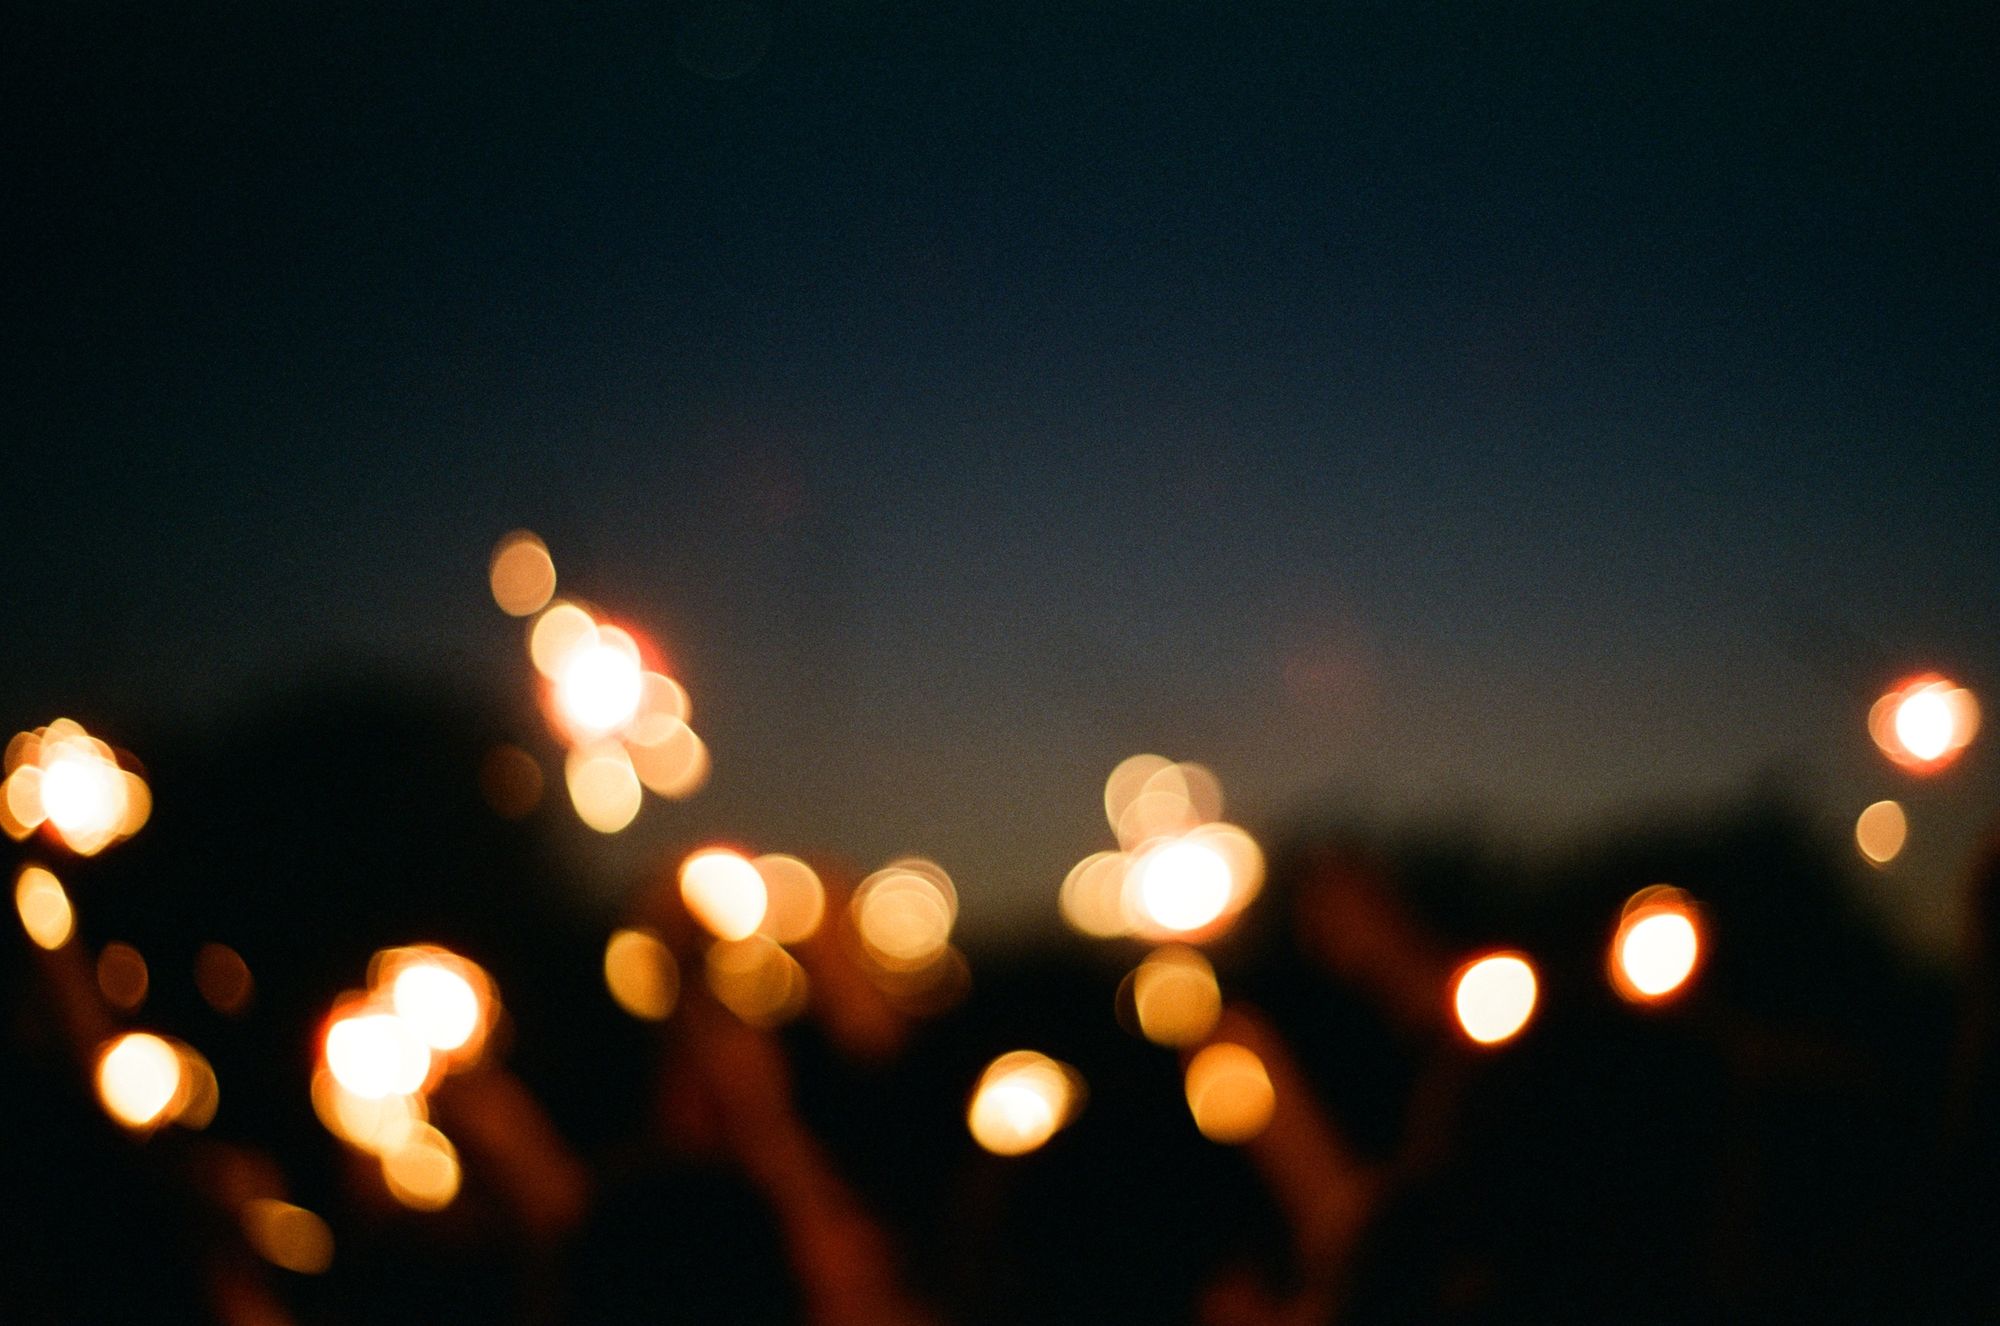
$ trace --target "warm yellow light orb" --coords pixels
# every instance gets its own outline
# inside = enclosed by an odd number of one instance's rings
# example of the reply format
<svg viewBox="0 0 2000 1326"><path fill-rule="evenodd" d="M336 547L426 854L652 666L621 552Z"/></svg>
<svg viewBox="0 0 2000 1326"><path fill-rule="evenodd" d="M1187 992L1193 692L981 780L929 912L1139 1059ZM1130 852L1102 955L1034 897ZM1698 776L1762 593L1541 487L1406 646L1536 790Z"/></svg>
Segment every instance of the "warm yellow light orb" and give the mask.
<svg viewBox="0 0 2000 1326"><path fill-rule="evenodd" d="M1184 1080L1185 1096L1197 1127L1207 1139L1227 1145L1243 1144L1259 1135L1268 1126L1275 1110L1275 1092L1262 1059L1246 1046L1228 1042L1218 1042L1205 1047L1188 1062Z"/></svg>
<svg viewBox="0 0 2000 1326"><path fill-rule="evenodd" d="M482 999L467 975L440 962L421 959L410 962L394 975L391 990L391 1003L397 1015L434 1051L455 1051L466 1045L480 1028L482 1017Z"/></svg>
<svg viewBox="0 0 2000 1326"><path fill-rule="evenodd" d="M1872 804L1862 811L1856 822L1855 835L1858 848L1865 858L1875 865L1884 865L1895 859L1901 852L1907 840L1908 826L1906 814L1897 801L1883 800Z"/></svg>
<svg viewBox="0 0 2000 1326"><path fill-rule="evenodd" d="M112 1117L129 1128L143 1129L165 1121L183 1088L183 1066L181 1056L170 1042L149 1033L129 1033L115 1039L99 1057L96 1076L100 1102Z"/></svg>
<svg viewBox="0 0 2000 1326"><path fill-rule="evenodd" d="M1629 918L1626 926L1622 927L1615 947L1618 966L1631 990L1643 998L1656 999L1678 990L1692 974L1699 954L1699 937L1692 918L1679 910L1657 909Z"/></svg>
<svg viewBox="0 0 2000 1326"><path fill-rule="evenodd" d="M606 947L603 963L605 983L614 1001L629 1015L644 1021L662 1021L671 1015L679 995L679 968L670 950L657 936L646 930L622 929L611 935Z"/></svg>
<svg viewBox="0 0 2000 1326"><path fill-rule="evenodd" d="M716 848L699 851L686 858L680 870L680 893L689 913L715 936L725 940L741 940L755 932L763 920L768 902L766 887L756 868L740 854L727 849Z"/></svg>
<svg viewBox="0 0 2000 1326"><path fill-rule="evenodd" d="M390 1148L380 1153L381 1172L391 1195L401 1204L414 1210L435 1212L451 1204L459 1190L462 1175L457 1151L447 1137L429 1124L416 1123L409 1126Z"/></svg>
<svg viewBox="0 0 2000 1326"><path fill-rule="evenodd" d="M1142 916L1160 929L1178 934L1199 930L1218 919L1229 906L1232 888L1228 862L1204 843L1183 839L1153 847L1141 857L1134 871L1137 907Z"/></svg>
<svg viewBox="0 0 2000 1326"><path fill-rule="evenodd" d="M1460 1026L1471 1040L1484 1045L1500 1044L1519 1034L1532 1016L1538 997L1538 982L1532 965L1521 955L1509 953L1483 957L1462 968L1453 986L1453 1006Z"/></svg>
<svg viewBox="0 0 2000 1326"><path fill-rule="evenodd" d="M1079 1079L1072 1069L1034 1051L1020 1050L998 1057L982 1074L967 1110L967 1127L978 1144L991 1153L1004 1156L1024 1155L1045 1145L1076 1113Z"/></svg>
<svg viewBox="0 0 2000 1326"><path fill-rule="evenodd" d="M510 616L525 617L540 611L550 600L556 587L556 574L552 559L542 539L523 529L506 535L495 548L489 567L489 586L497 605Z"/></svg>
<svg viewBox="0 0 2000 1326"><path fill-rule="evenodd" d="M602 735L618 731L631 724L637 716L644 691L644 673L636 649L622 648L610 638L610 628L600 628L598 639L571 650L564 658L556 682L556 703L567 724L583 735Z"/></svg>
<svg viewBox="0 0 2000 1326"><path fill-rule="evenodd" d="M394 1012L360 1012L335 1021L327 1031L324 1046L327 1066L342 1087L365 1100L405 1095L418 1091L428 1079L431 1068L431 1048L415 1027Z"/></svg>
<svg viewBox="0 0 2000 1326"><path fill-rule="evenodd" d="M74 931L74 910L58 878L48 870L35 866L26 866L17 875L14 904L25 931L37 946L53 951L67 943Z"/></svg>
<svg viewBox="0 0 2000 1326"><path fill-rule="evenodd" d="M1143 1035L1154 1043L1167 1046L1183 1046L1200 1042L1214 1027L1221 1014L1221 993L1212 967L1197 950L1170 945L1154 952L1134 972L1132 990L1136 1015Z"/></svg>

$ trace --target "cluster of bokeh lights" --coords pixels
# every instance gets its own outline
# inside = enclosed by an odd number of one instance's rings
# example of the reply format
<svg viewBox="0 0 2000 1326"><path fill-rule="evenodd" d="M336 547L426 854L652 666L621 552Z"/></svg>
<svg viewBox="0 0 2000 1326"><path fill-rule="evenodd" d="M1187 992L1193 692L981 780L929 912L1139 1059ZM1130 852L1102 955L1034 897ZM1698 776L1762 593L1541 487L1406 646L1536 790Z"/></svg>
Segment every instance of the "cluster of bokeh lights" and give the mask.
<svg viewBox="0 0 2000 1326"><path fill-rule="evenodd" d="M151 814L151 795L146 781L121 754L71 719L59 718L44 727L18 733L9 741L4 755L5 781L0 783L0 829L20 842L40 829L78 855L90 856L138 832Z"/></svg>

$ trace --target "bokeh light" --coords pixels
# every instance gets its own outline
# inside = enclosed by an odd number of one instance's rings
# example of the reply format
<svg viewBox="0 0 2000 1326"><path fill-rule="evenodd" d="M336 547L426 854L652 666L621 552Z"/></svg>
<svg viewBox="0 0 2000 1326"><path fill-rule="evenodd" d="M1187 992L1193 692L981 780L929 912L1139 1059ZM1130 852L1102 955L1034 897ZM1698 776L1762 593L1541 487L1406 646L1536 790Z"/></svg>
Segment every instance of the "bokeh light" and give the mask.
<svg viewBox="0 0 2000 1326"><path fill-rule="evenodd" d="M231 1016L239 1016L246 1011L254 995L254 979L246 962L237 951L225 944L212 942L201 945L195 957L194 972L196 987L203 999L218 1012Z"/></svg>
<svg viewBox="0 0 2000 1326"><path fill-rule="evenodd" d="M636 1019L661 1022L670 1016L679 998L679 967L668 947L652 932L640 929L622 929L612 934L606 946L602 968L607 988L617 1005Z"/></svg>
<svg viewBox="0 0 2000 1326"><path fill-rule="evenodd" d="M368 1098L347 1090L324 1065L316 1070L311 1086L311 1099L316 1113L329 1132L356 1148L378 1155L394 1144L412 1124L428 1120L428 1108L423 1098L415 1093Z"/></svg>
<svg viewBox="0 0 2000 1326"><path fill-rule="evenodd" d="M490 985L482 969L457 955L434 949L401 949L386 952L380 980L388 986L391 1006L396 1014L414 1029L431 1050L468 1058L475 1055L485 1033Z"/></svg>
<svg viewBox="0 0 2000 1326"><path fill-rule="evenodd" d="M631 824L640 810L643 797L638 775L624 746L613 740L572 748L565 761L566 785L579 818L590 828L601 833L618 833Z"/></svg>
<svg viewBox="0 0 2000 1326"><path fill-rule="evenodd" d="M1519 1034L1533 1014L1539 993L1534 968L1524 955L1510 952L1486 955L1463 966L1452 981L1452 1001L1458 1024L1470 1039L1481 1045L1498 1045Z"/></svg>
<svg viewBox="0 0 2000 1326"><path fill-rule="evenodd" d="M1904 849L1908 832L1907 817L1901 805L1894 800L1881 800L1865 808L1857 818L1854 832L1857 846L1862 855L1874 865L1881 866L1892 862Z"/></svg>
<svg viewBox="0 0 2000 1326"><path fill-rule="evenodd" d="M1132 933L1133 920L1126 904L1126 878L1131 866L1130 854L1120 851L1098 851L1084 858L1066 876L1059 894L1059 908L1065 922L1080 933L1093 938L1115 938Z"/></svg>
<svg viewBox="0 0 2000 1326"><path fill-rule="evenodd" d="M690 914L717 938L734 941L745 939L756 931L766 913L768 898L762 875L742 854L723 848L712 848L694 852L683 862L679 874L680 895Z"/></svg>
<svg viewBox="0 0 2000 1326"><path fill-rule="evenodd" d="M364 1099L409 1095L424 1087L432 1067L431 1049L420 1033L405 1019L386 1009L364 1006L334 1019L324 1037L325 1062L342 1088Z"/></svg>
<svg viewBox="0 0 2000 1326"><path fill-rule="evenodd" d="M505 819L518 820L529 816L540 803L544 790L544 778L540 764L532 755L518 746L504 743L491 747L480 764L479 783L483 797L496 814Z"/></svg>
<svg viewBox="0 0 2000 1326"><path fill-rule="evenodd" d="M140 830L151 813L151 793L143 778L120 765L116 752L72 720L59 718L43 728L18 734L8 745L6 780L0 787L0 828L19 841L44 824L63 845L81 855L92 855Z"/></svg>
<svg viewBox="0 0 2000 1326"><path fill-rule="evenodd" d="M404 1206L417 1211L437 1211L450 1205L460 1189L461 1171L457 1150L445 1135L431 1125L418 1122L403 1129L398 1137L380 1154L381 1174L391 1195Z"/></svg>
<svg viewBox="0 0 2000 1326"><path fill-rule="evenodd" d="M1138 860L1132 872L1133 896L1138 911L1145 921L1163 931L1183 934L1200 930L1220 918L1229 905L1232 889L1228 863L1207 845L1184 838L1171 840L1150 848Z"/></svg>
<svg viewBox="0 0 2000 1326"><path fill-rule="evenodd" d="M272 1265L298 1274L313 1275L325 1272L333 1263L335 1247L332 1232L324 1220L310 1210L274 1198L258 1197L246 1201L240 1211L240 1219L246 1240L257 1253Z"/></svg>
<svg viewBox="0 0 2000 1326"><path fill-rule="evenodd" d="M955 888L947 874L933 862L918 858L904 858L868 876L850 899L850 911L865 953L878 965L890 971L912 971L926 967L945 952L956 920L958 902Z"/></svg>
<svg viewBox="0 0 2000 1326"><path fill-rule="evenodd" d="M1695 906L1682 891L1663 884L1640 891L1627 901L1612 941L1609 970L1615 991L1634 1004L1658 1002L1684 990L1701 958L1701 935Z"/></svg>
<svg viewBox="0 0 2000 1326"><path fill-rule="evenodd" d="M135 1012L144 1002L150 988L150 972L143 956L132 946L116 941L105 945L97 960L95 972L100 991L108 1003L125 1012Z"/></svg>
<svg viewBox="0 0 2000 1326"><path fill-rule="evenodd" d="M1165 946L1152 952L1134 971L1132 989L1136 1017L1143 1035L1158 1045L1177 1047L1198 1043L1212 1031L1221 1013L1221 993L1212 967L1201 953L1183 946Z"/></svg>
<svg viewBox="0 0 2000 1326"><path fill-rule="evenodd" d="M825 888L816 871L805 861L787 854L764 854L750 862L764 880L768 904L758 931L781 944L801 943L817 933L824 916L826 904Z"/></svg>
<svg viewBox="0 0 2000 1326"><path fill-rule="evenodd" d="M180 1061L180 1088L167 1114L167 1120L191 1129L204 1129L214 1118L220 1103L220 1092L218 1080L210 1063L200 1052L184 1042L169 1041Z"/></svg>
<svg viewBox="0 0 2000 1326"><path fill-rule="evenodd" d="M1248 1047L1230 1042L1218 1042L1205 1046L1188 1061L1184 1081L1185 1096L1198 1130L1209 1140L1226 1145L1239 1145L1258 1136L1269 1124L1275 1109L1275 1092L1263 1061Z"/></svg>
<svg viewBox="0 0 2000 1326"><path fill-rule="evenodd" d="M706 782L710 771L710 759L705 742L680 719L663 718L658 721L642 719L628 739L628 753L639 778L647 789L668 800L683 800L698 792Z"/></svg>
<svg viewBox="0 0 2000 1326"><path fill-rule="evenodd" d="M135 1032L117 1037L102 1051L97 1062L96 1081L100 1102L112 1118L131 1129L145 1129L166 1121L183 1088L183 1060L174 1046L160 1036Z"/></svg>
<svg viewBox="0 0 2000 1326"><path fill-rule="evenodd" d="M1935 673L1926 673L1906 680L1880 697L1871 708L1867 726L1874 743L1895 763L1915 773L1935 773L1951 764L1976 735L1981 721L1978 703L1972 693Z"/></svg>
<svg viewBox="0 0 2000 1326"><path fill-rule="evenodd" d="M751 1026L767 1028L780 1025L803 1013L808 1001L808 984L804 970L783 947L763 935L755 934L737 941L719 940L709 947L705 961L705 979L711 994L740 1019Z"/></svg>
<svg viewBox="0 0 2000 1326"><path fill-rule="evenodd" d="M566 730L583 739L621 732L638 717L645 690L644 671L637 645L628 633L611 626L594 626L592 637L574 644L562 657L555 677L554 700Z"/></svg>
<svg viewBox="0 0 2000 1326"><path fill-rule="evenodd" d="M67 943L74 932L74 911L66 892L56 876L42 866L24 866L17 875L14 898L17 914L29 938L39 947L53 951Z"/></svg>
<svg viewBox="0 0 2000 1326"><path fill-rule="evenodd" d="M1036 1051L1020 1050L999 1056L980 1075L967 1110L967 1126L977 1145L998 1156L1018 1156L1040 1148L1073 1118L1081 1104L1081 1078L1073 1069Z"/></svg>
<svg viewBox="0 0 2000 1326"><path fill-rule="evenodd" d="M496 604L510 616L527 617L541 610L553 596L556 586L556 573L553 561L543 541L531 532L519 529L503 537L492 554L489 569L489 584Z"/></svg>
<svg viewBox="0 0 2000 1326"><path fill-rule="evenodd" d="M542 676L553 682L559 681L566 661L573 652L596 641L597 625L590 613L575 603L559 601L552 604L536 618L529 632L529 651L532 664Z"/></svg>

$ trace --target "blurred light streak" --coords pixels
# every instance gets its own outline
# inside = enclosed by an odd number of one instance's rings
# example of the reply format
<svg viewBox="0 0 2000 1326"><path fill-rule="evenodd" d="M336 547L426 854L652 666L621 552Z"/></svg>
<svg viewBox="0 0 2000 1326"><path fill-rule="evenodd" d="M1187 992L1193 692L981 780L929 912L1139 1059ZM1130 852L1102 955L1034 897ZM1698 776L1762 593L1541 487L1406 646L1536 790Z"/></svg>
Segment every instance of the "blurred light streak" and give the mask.
<svg viewBox="0 0 2000 1326"><path fill-rule="evenodd" d="M1081 1079L1075 1070L1033 1050L1018 1050L996 1057L980 1075L967 1109L967 1126L975 1141L988 1152L1002 1156L1018 1156L1039 1149L1074 1117L1081 1104Z"/></svg>
<svg viewBox="0 0 2000 1326"><path fill-rule="evenodd" d="M1950 765L1977 734L1981 717L1975 695L1936 673L1925 673L1904 681L1880 697L1870 709L1867 728L1876 745L1896 764L1918 774L1934 773Z"/></svg>
<svg viewBox="0 0 2000 1326"><path fill-rule="evenodd" d="M1155 950L1134 970L1132 993L1137 1021L1145 1038L1159 1045L1177 1047L1196 1044L1212 1032L1221 1013L1221 993L1212 966L1197 950L1172 944Z"/></svg>
<svg viewBox="0 0 2000 1326"><path fill-rule="evenodd" d="M247 963L232 947L216 942L202 944L197 952L194 967L195 984L204 1001L217 1011L229 1016L239 1016L246 1011L254 995L254 981Z"/></svg>
<svg viewBox="0 0 2000 1326"><path fill-rule="evenodd" d="M1275 1109L1275 1093L1267 1070L1261 1059L1248 1047L1230 1042L1215 1042L1198 1051L1187 1064L1184 1082L1186 1100L1197 1127L1208 1140L1227 1145L1239 1145L1256 1137L1269 1125Z"/></svg>
<svg viewBox="0 0 2000 1326"><path fill-rule="evenodd" d="M75 923L74 911L66 892L56 876L41 866L23 866L17 876L14 897L17 913L28 936L37 946L50 951L60 949L73 936Z"/></svg>
<svg viewBox="0 0 2000 1326"><path fill-rule="evenodd" d="M531 532L519 529L503 537L493 552L489 567L489 584L496 603L509 616L528 617L541 610L553 596L556 586L556 574L553 561L543 541Z"/></svg>
<svg viewBox="0 0 2000 1326"><path fill-rule="evenodd" d="M180 1055L168 1041L152 1034L134 1032L117 1037L101 1053L97 1063L96 1080L100 1102L110 1116L130 1129L146 1129L165 1121L183 1087L183 1063Z"/></svg>
<svg viewBox="0 0 2000 1326"><path fill-rule="evenodd" d="M781 944L795 944L811 938L819 928L824 916L826 901L825 889L816 871L802 859L785 854L764 854L750 861L764 881L767 895L766 910L759 931Z"/></svg>
<svg viewBox="0 0 2000 1326"><path fill-rule="evenodd" d="M768 900L765 882L754 866L739 853L722 847L693 852L683 863L678 874L681 897L691 915L717 938L734 941L745 939L756 931L766 912Z"/></svg>
<svg viewBox="0 0 2000 1326"><path fill-rule="evenodd" d="M246 1201L240 1211L240 1219L246 1240L258 1254L274 1266L299 1274L313 1275L325 1272L332 1264L335 1247L332 1233L326 1222L310 1210L273 1198L257 1197Z"/></svg>
<svg viewBox="0 0 2000 1326"><path fill-rule="evenodd" d="M101 951L95 969L98 986L105 999L114 1007L126 1012L136 1011L144 1002L150 987L149 968L142 955L130 945L115 941L105 945Z"/></svg>
<svg viewBox="0 0 2000 1326"><path fill-rule="evenodd" d="M1534 1012L1539 987L1533 967L1524 955L1505 951L1480 957L1462 967L1452 982L1453 1007L1460 1027L1471 1040L1481 1045L1497 1045L1511 1039L1523 1029Z"/></svg>
<svg viewBox="0 0 2000 1326"><path fill-rule="evenodd" d="M652 932L638 929L622 929L613 933L606 945L603 964L605 983L614 1001L632 1017L646 1021L662 1021L670 1016L679 998L679 968L669 948Z"/></svg>
<svg viewBox="0 0 2000 1326"><path fill-rule="evenodd" d="M1858 849L1871 864L1882 866L1891 862L1901 853L1907 840L1908 822L1902 806L1894 800L1881 800L1866 807L1856 819L1855 836Z"/></svg>

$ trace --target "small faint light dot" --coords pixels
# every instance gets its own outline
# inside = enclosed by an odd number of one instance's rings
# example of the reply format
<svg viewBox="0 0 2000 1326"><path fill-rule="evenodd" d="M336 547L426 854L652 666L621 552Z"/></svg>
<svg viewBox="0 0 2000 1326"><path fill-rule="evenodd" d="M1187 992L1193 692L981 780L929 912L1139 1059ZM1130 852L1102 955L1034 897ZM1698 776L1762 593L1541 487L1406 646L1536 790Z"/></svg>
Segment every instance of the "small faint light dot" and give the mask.
<svg viewBox="0 0 2000 1326"><path fill-rule="evenodd" d="M1230 1042L1218 1042L1202 1048L1188 1063L1184 1079L1185 1095L1197 1128L1211 1141L1236 1146L1257 1137L1268 1126L1275 1109L1275 1093L1263 1061L1250 1048Z"/></svg>
<svg viewBox="0 0 2000 1326"><path fill-rule="evenodd" d="M1518 954L1495 954L1475 960L1461 970L1453 986L1453 1005L1459 1024L1469 1038L1480 1044L1500 1044L1522 1031L1533 1013L1537 998L1537 982L1533 967Z"/></svg>
<svg viewBox="0 0 2000 1326"><path fill-rule="evenodd" d="M754 933L763 919L767 905L767 892L762 876L741 854L725 849L708 849L691 854L681 865L679 882L682 899L693 917L718 938L738 941Z"/></svg>
<svg viewBox="0 0 2000 1326"><path fill-rule="evenodd" d="M44 949L54 951L67 943L74 931L74 911L65 891L54 873L37 866L26 866L16 876L15 905L24 929L34 943Z"/></svg>
<svg viewBox="0 0 2000 1326"><path fill-rule="evenodd" d="M272 1198L252 1198L241 1209L241 1221L246 1239L257 1253L274 1266L299 1274L321 1274L331 1266L334 1255L334 1238L325 1221L307 1209Z"/></svg>
<svg viewBox="0 0 2000 1326"><path fill-rule="evenodd" d="M146 1033L130 1033L116 1038L102 1054L97 1064L97 1086L101 1104L114 1119L131 1128L145 1128L162 1121L182 1089L182 1059L174 1047L162 1038Z"/></svg>
<svg viewBox="0 0 2000 1326"><path fill-rule="evenodd" d="M412 1025L392 1012L356 1013L333 1022L325 1036L326 1063L341 1086L356 1095L368 1099L412 1094L425 1084L431 1069L431 1049Z"/></svg>
<svg viewBox="0 0 2000 1326"><path fill-rule="evenodd" d="M383 1179L392 1196L400 1203L414 1210L435 1211L450 1205L458 1193L461 1178L458 1154L450 1141L434 1127L425 1123L413 1123L380 1158Z"/></svg>
<svg viewBox="0 0 2000 1326"><path fill-rule="evenodd" d="M652 932L636 929L623 929L613 933L607 944L603 962L606 985L614 1001L631 1016L646 1021L662 1021L670 1016L677 1002L679 989L678 965L668 947Z"/></svg>
<svg viewBox="0 0 2000 1326"><path fill-rule="evenodd" d="M198 992L213 1009L228 1016L238 1016L246 1010L254 995L254 981L247 963L234 949L223 943L204 943L197 952L195 960L195 981Z"/></svg>
<svg viewBox="0 0 2000 1326"><path fill-rule="evenodd" d="M1069 1067L1034 1051L1020 1050L999 1057L982 1073L967 1110L967 1127L980 1147L999 1156L1018 1156L1040 1148L1076 1114L1081 1079Z"/></svg>
<svg viewBox="0 0 2000 1326"><path fill-rule="evenodd" d="M1181 933L1196 931L1219 918L1230 903L1231 883L1228 865L1217 853L1202 843L1181 839L1152 848L1141 857L1135 870L1138 909L1147 920L1167 931Z"/></svg>
<svg viewBox="0 0 2000 1326"><path fill-rule="evenodd" d="M1875 865L1884 865L1892 861L1901 853L1907 838L1908 826L1906 814L1900 804L1893 800L1883 800L1872 804L1862 811L1856 822L1855 833L1857 845L1863 856Z"/></svg>
<svg viewBox="0 0 2000 1326"><path fill-rule="evenodd" d="M548 603L556 587L556 574L552 559L541 539L524 530L507 534L496 547L490 561L489 582L496 604L510 616L525 617L534 614Z"/></svg>
<svg viewBox="0 0 2000 1326"><path fill-rule="evenodd" d="M540 765L528 752L515 745L501 743L489 750L481 762L479 777L481 792L490 807L502 818L516 820L524 818L533 812L540 802L544 788L544 779Z"/></svg>
<svg viewBox="0 0 2000 1326"><path fill-rule="evenodd" d="M109 1004L126 1012L136 1011L144 1002L150 987L149 969L143 957L135 948L120 942L111 942L101 951L96 967L96 975L100 990Z"/></svg>

